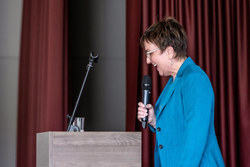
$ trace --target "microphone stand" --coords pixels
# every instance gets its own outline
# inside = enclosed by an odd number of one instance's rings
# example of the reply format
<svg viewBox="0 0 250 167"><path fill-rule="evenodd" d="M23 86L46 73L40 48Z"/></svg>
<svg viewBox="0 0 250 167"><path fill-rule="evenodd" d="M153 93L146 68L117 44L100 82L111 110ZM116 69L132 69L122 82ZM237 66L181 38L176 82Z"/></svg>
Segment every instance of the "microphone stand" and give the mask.
<svg viewBox="0 0 250 167"><path fill-rule="evenodd" d="M72 126L73 121L74 123L75 118L76 110L78 106L79 102L84 86L89 72L91 67L93 67L93 62L97 63L99 57L98 55L94 56L93 53L94 52L90 52L89 62L87 66L87 72L86 72L84 80L77 100L73 111L72 116L67 115L67 118L70 118L69 124L67 130L67 131L71 131L70 130Z"/></svg>

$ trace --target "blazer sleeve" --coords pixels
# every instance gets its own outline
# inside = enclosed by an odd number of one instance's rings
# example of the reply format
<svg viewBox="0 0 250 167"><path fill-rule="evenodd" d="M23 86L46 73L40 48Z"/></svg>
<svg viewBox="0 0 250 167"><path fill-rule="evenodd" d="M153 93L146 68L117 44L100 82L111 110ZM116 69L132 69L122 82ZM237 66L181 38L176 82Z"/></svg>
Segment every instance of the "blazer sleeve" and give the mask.
<svg viewBox="0 0 250 167"><path fill-rule="evenodd" d="M148 125L149 129L153 132L155 133L156 131L156 129L152 126L149 124Z"/></svg>
<svg viewBox="0 0 250 167"><path fill-rule="evenodd" d="M183 106L185 123L184 132L184 149L181 155L181 166L190 167L198 167L201 161L202 157L205 147L209 129L210 123L213 116L214 100L214 96L212 87L210 81L205 73L201 73L197 72L198 73L193 73L188 75L183 83L181 94L183 99Z"/></svg>

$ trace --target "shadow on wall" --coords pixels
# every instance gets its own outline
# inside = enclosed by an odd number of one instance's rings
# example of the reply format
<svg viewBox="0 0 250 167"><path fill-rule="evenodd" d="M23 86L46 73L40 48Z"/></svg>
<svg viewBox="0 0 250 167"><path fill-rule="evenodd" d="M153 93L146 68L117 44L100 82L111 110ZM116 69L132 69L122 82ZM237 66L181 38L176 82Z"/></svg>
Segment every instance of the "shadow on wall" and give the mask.
<svg viewBox="0 0 250 167"><path fill-rule="evenodd" d="M126 8L125 0L120 1L112 0L105 0L103 1L94 0L90 1L69 1L69 60L70 58L69 70L70 88L69 86L71 109L72 112L82 85L86 71L86 66L88 63L89 55L91 51L100 56L97 64L90 70L78 107L76 116L81 117L85 117L85 130L90 131L124 131L125 129L125 57L125 6Z"/></svg>

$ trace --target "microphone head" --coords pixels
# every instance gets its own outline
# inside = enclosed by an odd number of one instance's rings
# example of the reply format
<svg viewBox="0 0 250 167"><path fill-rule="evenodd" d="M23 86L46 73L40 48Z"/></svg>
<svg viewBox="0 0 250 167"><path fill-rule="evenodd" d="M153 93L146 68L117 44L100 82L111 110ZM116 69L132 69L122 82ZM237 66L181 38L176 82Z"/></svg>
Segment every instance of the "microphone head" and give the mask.
<svg viewBox="0 0 250 167"><path fill-rule="evenodd" d="M142 83L142 89L145 90L151 90L151 84L152 86L151 77L147 75L146 74L143 78Z"/></svg>
<svg viewBox="0 0 250 167"><path fill-rule="evenodd" d="M99 56L97 54L95 57L93 52L90 52L90 56L89 59L93 62L97 63L99 58Z"/></svg>

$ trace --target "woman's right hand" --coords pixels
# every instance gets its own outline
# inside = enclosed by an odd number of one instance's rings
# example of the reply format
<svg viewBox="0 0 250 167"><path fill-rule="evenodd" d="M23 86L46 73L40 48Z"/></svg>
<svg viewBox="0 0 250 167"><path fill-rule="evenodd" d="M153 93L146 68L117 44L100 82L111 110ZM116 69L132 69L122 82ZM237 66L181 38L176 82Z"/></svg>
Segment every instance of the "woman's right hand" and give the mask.
<svg viewBox="0 0 250 167"><path fill-rule="evenodd" d="M141 102L139 102L138 105L138 112L137 117L140 122L141 120L141 119L146 117L147 115L148 117L148 123L155 128L156 126L156 120L154 108L151 104L147 104L146 106ZM147 110L148 108L148 112L147 114Z"/></svg>

